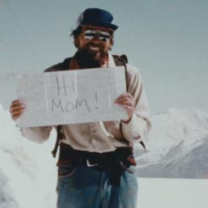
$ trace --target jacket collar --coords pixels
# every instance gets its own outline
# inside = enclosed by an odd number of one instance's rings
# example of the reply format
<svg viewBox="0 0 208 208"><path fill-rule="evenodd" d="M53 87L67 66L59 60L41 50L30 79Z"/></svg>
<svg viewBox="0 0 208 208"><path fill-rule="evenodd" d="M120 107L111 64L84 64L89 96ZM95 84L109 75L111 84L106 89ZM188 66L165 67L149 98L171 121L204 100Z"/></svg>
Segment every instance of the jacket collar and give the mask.
<svg viewBox="0 0 208 208"><path fill-rule="evenodd" d="M113 58L112 54L109 52L108 53L108 67L116 67L116 65Z"/></svg>

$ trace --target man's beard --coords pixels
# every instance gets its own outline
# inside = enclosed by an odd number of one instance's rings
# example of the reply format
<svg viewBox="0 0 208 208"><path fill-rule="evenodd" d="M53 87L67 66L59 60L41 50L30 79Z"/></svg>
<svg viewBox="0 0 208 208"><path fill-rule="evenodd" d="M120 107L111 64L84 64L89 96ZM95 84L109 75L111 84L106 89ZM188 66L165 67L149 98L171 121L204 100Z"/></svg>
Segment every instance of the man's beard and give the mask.
<svg viewBox="0 0 208 208"><path fill-rule="evenodd" d="M98 68L103 65L105 59L107 55L107 51L105 51L104 47L101 45L90 43L83 47L85 48L79 50L76 55L77 60L80 66L80 68ZM90 50L90 47L95 47L100 49L97 51Z"/></svg>

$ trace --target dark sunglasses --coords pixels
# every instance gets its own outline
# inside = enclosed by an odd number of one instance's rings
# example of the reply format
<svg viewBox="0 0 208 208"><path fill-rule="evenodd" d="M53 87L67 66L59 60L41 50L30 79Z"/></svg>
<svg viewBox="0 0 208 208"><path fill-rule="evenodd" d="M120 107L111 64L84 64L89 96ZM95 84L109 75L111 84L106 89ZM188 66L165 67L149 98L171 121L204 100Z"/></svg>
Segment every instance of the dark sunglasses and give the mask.
<svg viewBox="0 0 208 208"><path fill-rule="evenodd" d="M84 39L89 40L91 40L97 36L98 36L101 41L105 42L109 42L109 41L111 37L111 36L110 32L107 31L93 30L88 29L90 30L85 30L83 33L83 35Z"/></svg>

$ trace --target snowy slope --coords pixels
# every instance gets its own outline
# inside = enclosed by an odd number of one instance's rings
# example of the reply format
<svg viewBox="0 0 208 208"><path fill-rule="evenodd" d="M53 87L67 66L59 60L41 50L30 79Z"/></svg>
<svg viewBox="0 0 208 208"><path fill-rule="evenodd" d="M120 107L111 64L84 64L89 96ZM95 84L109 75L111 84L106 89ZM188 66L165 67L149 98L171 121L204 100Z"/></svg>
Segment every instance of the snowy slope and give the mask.
<svg viewBox="0 0 208 208"><path fill-rule="evenodd" d="M44 208L53 207L55 203L56 199L55 191L56 181L56 176L55 161L50 153L52 147L50 143L41 145L36 144L29 141L21 137L20 133L18 128L16 128L14 122L12 121L8 112L4 112L0 105L0 208Z"/></svg>
<svg viewBox="0 0 208 208"><path fill-rule="evenodd" d="M147 146L147 154L145 154L137 144L136 152L138 164L137 170L139 177L154 177L177 178L208 178L208 114L193 108L180 109L172 108L167 114L163 114L156 116L152 119L153 127L148 137Z"/></svg>
<svg viewBox="0 0 208 208"><path fill-rule="evenodd" d="M55 140L55 132L52 132L51 139L42 145L36 144L21 137L19 130L11 119L9 113L4 111L0 105L0 208L56 208L56 170L55 161L52 157L50 152L53 148ZM153 118L153 127L151 132L148 137L147 150L148 154L143 154L143 151L139 145L136 150L138 165L138 172L139 176L154 177L172 177L207 178L207 163L208 136L207 138L208 117L206 113L193 109L172 109L166 114L159 115ZM175 207L180 208L205 208L208 204L207 198L205 194L208 190L208 184L206 179L198 183L191 180L175 180L174 183L170 180L166 179L143 179L139 178L140 188L139 198L139 208L170 208ZM180 188L183 197L173 197L167 190L167 186L177 194ZM157 200L155 197L161 195L169 201ZM191 197L190 202L186 200L193 195L196 197ZM188 192L192 188L193 193ZM159 193L156 196L155 192ZM197 204L201 206L194 206ZM153 200L146 199L152 198Z"/></svg>
<svg viewBox="0 0 208 208"><path fill-rule="evenodd" d="M142 178L137 179L139 183L138 204L138 208L208 208L208 199L207 195L208 189L208 180L198 179L168 179Z"/></svg>

